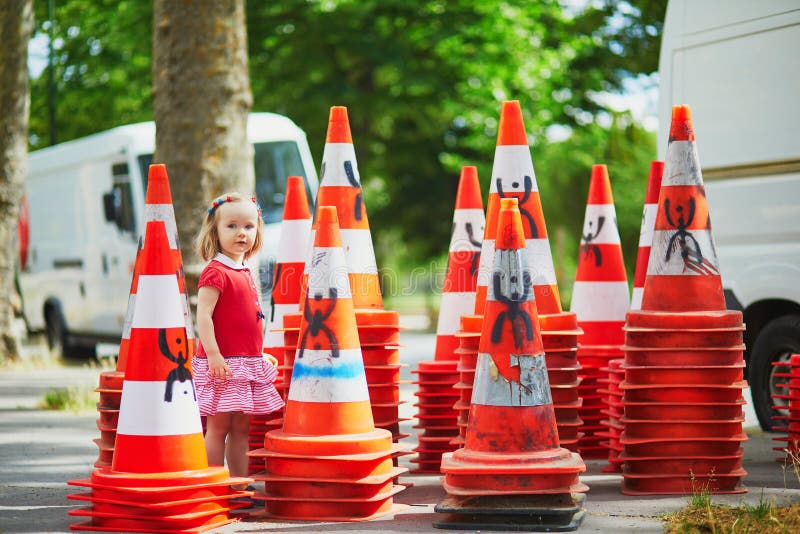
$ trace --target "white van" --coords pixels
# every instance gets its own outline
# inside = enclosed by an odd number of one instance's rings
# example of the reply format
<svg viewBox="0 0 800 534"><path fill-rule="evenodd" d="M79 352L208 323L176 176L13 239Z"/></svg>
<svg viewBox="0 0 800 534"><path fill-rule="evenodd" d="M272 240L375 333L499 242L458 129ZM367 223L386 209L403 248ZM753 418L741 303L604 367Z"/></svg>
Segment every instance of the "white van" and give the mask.
<svg viewBox="0 0 800 534"><path fill-rule="evenodd" d="M29 153L26 194L29 205L29 240L27 257L23 258L19 280L25 318L29 331L45 331L50 346L69 353L101 341L118 344L126 311L138 240L141 231L148 167L152 162L155 140L155 124L148 122L124 126ZM248 121L248 136L254 147L256 190L266 224L265 241L259 258L263 295L268 295L277 246L287 175L305 176L310 200L315 198L318 181L305 133L287 117L270 113L252 113Z"/></svg>
<svg viewBox="0 0 800 534"><path fill-rule="evenodd" d="M800 53L800 4L795 0L772 0L760 3L747 0L671 0L667 9L660 57L659 154L663 160L673 104L687 104L691 107L712 224L728 307L745 312L748 377L757 416L763 429L771 429L774 410L771 395L787 391L779 386L787 380L774 374L787 371L771 364L800 352Z"/></svg>

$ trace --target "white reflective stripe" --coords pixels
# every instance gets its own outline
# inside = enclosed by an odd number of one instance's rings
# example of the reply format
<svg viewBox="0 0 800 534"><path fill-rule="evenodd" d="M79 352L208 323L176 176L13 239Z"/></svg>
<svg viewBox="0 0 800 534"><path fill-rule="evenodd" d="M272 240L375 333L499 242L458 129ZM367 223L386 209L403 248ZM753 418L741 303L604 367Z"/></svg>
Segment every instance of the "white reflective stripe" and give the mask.
<svg viewBox="0 0 800 534"><path fill-rule="evenodd" d="M185 327L184 307L182 300L186 297L179 292L177 277L175 274L167 275L151 275L139 274L135 306L130 328L162 328Z"/></svg>
<svg viewBox="0 0 800 534"><path fill-rule="evenodd" d="M521 249L494 249L494 261L492 269L492 277L488 285L487 294L487 302L500 300L495 292L494 274L499 272L500 276L498 282L501 296L514 301L534 301L533 284L525 284L524 272L529 272L531 283L534 275L530 271L526 251ZM527 297L523 297L527 290Z"/></svg>
<svg viewBox="0 0 800 534"><path fill-rule="evenodd" d="M634 287L632 291L632 296L630 310L639 310L641 309L643 293L643 287Z"/></svg>
<svg viewBox="0 0 800 534"><path fill-rule="evenodd" d="M479 262L479 268L477 280L477 286L487 287L491 279L491 275L494 261L495 241L494 239L484 239L482 243L481 254Z"/></svg>
<svg viewBox="0 0 800 534"><path fill-rule="evenodd" d="M288 400L308 402L346 402L369 401L369 396L363 363L362 354L360 348L340 350L338 357L334 358L330 350L305 350L301 359L298 349L295 358Z"/></svg>
<svg viewBox="0 0 800 534"><path fill-rule="evenodd" d="M630 297L627 282L623 281L618 282L598 281L593 282L578 281L574 282L570 311L576 313L578 321L624 321L629 307Z"/></svg>
<svg viewBox="0 0 800 534"><path fill-rule="evenodd" d="M355 181L360 185L360 178L353 144L349 143L326 143L324 147L322 163L323 166L320 178L320 187L329 186L343 186L356 187L348 179L345 169L345 162L349 161L354 175Z"/></svg>
<svg viewBox="0 0 800 534"><path fill-rule="evenodd" d="M526 246L528 254L528 267L533 275L533 285L538 286L557 284L553 261L548 238L540 239L526 239Z"/></svg>
<svg viewBox="0 0 800 534"><path fill-rule="evenodd" d="M194 328L190 308L190 304L187 295L181 293L183 308L184 318L186 329L187 335L187 339L192 340L194 339Z"/></svg>
<svg viewBox="0 0 800 534"><path fill-rule="evenodd" d="M504 194L511 193L525 193L525 188L524 176L529 176L532 183L530 191L537 192L538 188L530 151L529 145L502 145L496 147L491 177L490 193L499 193L496 180L500 179Z"/></svg>
<svg viewBox="0 0 800 534"><path fill-rule="evenodd" d="M129 295L129 299L125 317L123 322L122 339L130 339L131 324L132 324L136 301L136 295L132 293Z"/></svg>
<svg viewBox="0 0 800 534"><path fill-rule="evenodd" d="M644 207L639 242L639 247L650 247L652 243L656 216L658 208L658 204L645 204Z"/></svg>
<svg viewBox="0 0 800 534"><path fill-rule="evenodd" d="M277 259L277 263L297 263L306 261L307 247L307 240L309 236L311 227L311 219L301 219L299 220L283 220L281 223L280 236Z"/></svg>
<svg viewBox="0 0 800 534"><path fill-rule="evenodd" d="M480 251L485 225L485 218L483 210L479 209L460 209L454 211L454 226L450 243L449 252L464 251ZM470 224L472 232L471 239L467 229L467 224ZM478 243L478 245L474 245L473 241Z"/></svg>
<svg viewBox="0 0 800 534"><path fill-rule="evenodd" d="M145 228L147 222L154 221L162 221L165 223L166 233L170 248L174 250L179 248L177 237L178 234L173 205L171 204L145 204L143 215ZM146 232L142 234L143 243L145 238Z"/></svg>
<svg viewBox="0 0 800 534"><path fill-rule="evenodd" d="M646 275L719 275L719 265L711 232L707 230L687 230L688 235L692 238L684 236L684 245L689 255L685 263L680 250L681 240L677 234L677 230L656 230L654 236ZM701 257L697 257L695 244L699 246ZM670 249L670 239L675 238ZM671 255L667 261L668 250Z"/></svg>
<svg viewBox="0 0 800 534"><path fill-rule="evenodd" d="M437 335L455 335L460 329L460 319L462 315L472 313L475 306L476 294L473 292L447 292L442 294L436 332Z"/></svg>
<svg viewBox="0 0 800 534"><path fill-rule="evenodd" d="M202 433L202 428L192 380L181 382L176 380L172 384L172 402L164 401L168 381L138 381L124 380L123 385L117 432L124 435L157 436L182 435Z"/></svg>
<svg viewBox="0 0 800 534"><path fill-rule="evenodd" d="M366 229L342 229L340 232L344 251L348 269L350 273L369 274L377 274L377 268L371 235L370 231Z"/></svg>
<svg viewBox="0 0 800 534"><path fill-rule="evenodd" d="M263 347L279 347L284 345L283 318L286 314L297 313L299 310L299 304L273 304L272 309L268 314L269 321L265 327Z"/></svg>
<svg viewBox="0 0 800 534"><path fill-rule="evenodd" d="M535 406L552 404L552 400L544 354L534 355L509 355L504 357L509 358L512 366L518 366L520 370L520 382L510 381L498 373L497 369L490 355L485 353L479 353L477 361L471 403L488 406Z"/></svg>
<svg viewBox="0 0 800 534"><path fill-rule="evenodd" d="M313 256L314 244L316 234L316 230L312 228L312 229L309 233L309 240L306 245L306 249L304 261L304 269L303 273L307 275L309 273L311 260L312 256Z"/></svg>
<svg viewBox="0 0 800 534"><path fill-rule="evenodd" d="M668 145L663 174L662 183L662 187L666 186L687 185L698 185L702 184L702 176L698 153L695 141L671 141Z"/></svg>
<svg viewBox="0 0 800 534"><path fill-rule="evenodd" d="M315 247L308 275L307 295L311 296L320 295L324 298L329 298L331 288L336 288L338 298L352 298L344 252L341 247Z"/></svg>
<svg viewBox="0 0 800 534"><path fill-rule="evenodd" d="M586 208L582 234L581 235L581 244L585 244L587 236L596 234L598 226L600 226L599 234L590 239L591 244L620 244L620 240L616 217L615 208L613 204L587 204ZM604 218L602 226L599 224L600 216Z"/></svg>

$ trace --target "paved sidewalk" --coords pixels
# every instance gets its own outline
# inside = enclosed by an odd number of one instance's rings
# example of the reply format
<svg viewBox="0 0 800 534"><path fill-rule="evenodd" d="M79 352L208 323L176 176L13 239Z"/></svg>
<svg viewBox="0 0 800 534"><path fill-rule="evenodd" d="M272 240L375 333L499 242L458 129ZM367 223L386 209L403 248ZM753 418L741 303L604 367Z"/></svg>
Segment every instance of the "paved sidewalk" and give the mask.
<svg viewBox="0 0 800 534"><path fill-rule="evenodd" d="M78 503L66 499L66 495L79 489L66 486L65 480L88 477L97 456L97 449L92 440L100 435L95 425L97 412L77 414L34 409L44 392L56 385L81 385L96 387L99 369L65 368L0 372L0 532L69 532L69 525L80 521L67 515L69 509L79 507ZM587 497L585 518L579 532L662 532L659 516L685 506L688 500L685 496L637 498L623 496L619 491L621 476L600 473L605 462L589 461L587 474L581 479L591 487ZM441 532L431 526L437 517L432 508L445 496L437 476L401 476L401 481L414 484L396 497L395 501L409 505L408 509L392 518L363 523L262 522L244 521L224 527L217 532L379 532L383 534L405 532ZM712 501L737 505L743 502L756 505L761 498L772 500L778 505L800 501L800 485L794 474L774 461L772 437L750 427L751 438L745 445L744 467L749 473L745 480L749 493L742 495L714 496ZM428 340L404 333L405 350L418 350ZM403 386L403 400L413 400L413 386ZM402 406L405 416L412 416L415 409L409 403ZM403 439L410 449L416 445L412 438ZM417 364L405 359L411 365L403 371L407 374ZM406 422L405 430L412 433L411 422ZM408 466L408 456L400 463Z"/></svg>

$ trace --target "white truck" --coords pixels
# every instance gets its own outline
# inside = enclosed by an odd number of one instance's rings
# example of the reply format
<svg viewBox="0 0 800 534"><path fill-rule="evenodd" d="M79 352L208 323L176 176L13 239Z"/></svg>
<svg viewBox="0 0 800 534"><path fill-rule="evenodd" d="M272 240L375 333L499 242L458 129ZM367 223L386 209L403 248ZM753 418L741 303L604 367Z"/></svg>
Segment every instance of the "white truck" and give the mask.
<svg viewBox="0 0 800 534"><path fill-rule="evenodd" d="M119 343L130 287L138 240L141 230L148 168L152 161L155 144L155 126L153 122L127 125L29 153L26 195L29 206L29 228L27 255L21 259L19 283L25 321L30 331L45 331L50 347L66 354L92 352L97 342ZM305 133L287 117L270 113L252 113L248 121L248 137L253 144L256 188L265 223L265 242L259 257L263 295L268 295L272 280L272 268L277 250L286 179L290 175L305 176L310 201L315 197L318 181Z"/></svg>
<svg viewBox="0 0 800 534"><path fill-rule="evenodd" d="M662 160L666 149L672 105L687 104L691 107L712 224L728 307L744 312L747 373L755 410L762 428L769 431L773 425L772 417L786 401L772 401L771 394L788 392L780 386L788 381L775 375L787 369L773 366L774 361L787 361L792 353L800 353L800 4L795 0L671 0L667 9L660 56L659 153Z"/></svg>

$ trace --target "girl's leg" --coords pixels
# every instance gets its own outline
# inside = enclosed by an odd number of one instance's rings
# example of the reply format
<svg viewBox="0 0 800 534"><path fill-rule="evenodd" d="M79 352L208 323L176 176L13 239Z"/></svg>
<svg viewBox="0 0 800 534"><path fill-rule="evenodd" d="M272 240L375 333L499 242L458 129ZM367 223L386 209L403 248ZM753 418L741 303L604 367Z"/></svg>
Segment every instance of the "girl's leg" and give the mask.
<svg viewBox="0 0 800 534"><path fill-rule="evenodd" d="M229 412L222 412L207 417L206 426L205 443L209 465L223 466L225 457L225 446L226 438L231 431L232 422L234 414Z"/></svg>
<svg viewBox="0 0 800 534"><path fill-rule="evenodd" d="M248 473L248 466L249 462L246 454L249 448L249 441L250 415L240 412L232 412L232 416L230 432L228 438L226 450L226 455L228 466L231 476L247 477Z"/></svg>

